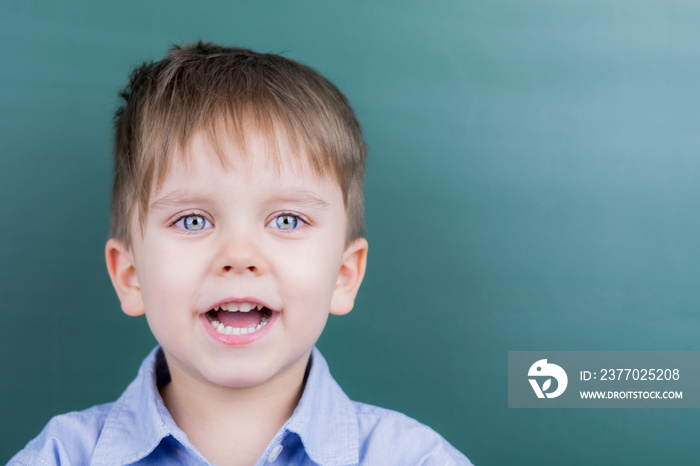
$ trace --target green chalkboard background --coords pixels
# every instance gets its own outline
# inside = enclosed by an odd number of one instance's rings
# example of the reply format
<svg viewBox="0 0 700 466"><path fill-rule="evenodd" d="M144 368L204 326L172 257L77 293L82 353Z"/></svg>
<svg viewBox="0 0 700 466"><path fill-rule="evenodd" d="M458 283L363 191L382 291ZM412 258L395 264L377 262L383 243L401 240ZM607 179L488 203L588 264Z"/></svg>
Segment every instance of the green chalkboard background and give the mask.
<svg viewBox="0 0 700 466"><path fill-rule="evenodd" d="M0 462L8 460L56 414L114 400L134 376L141 360L155 343L143 319L123 316L105 271L102 252L108 229L111 117L130 68L142 61L162 56L171 43L203 39L284 54L319 69L347 93L363 125L371 153L366 184L370 253L369 270L355 310L346 317L332 318L319 344L340 384L352 398L402 411L433 427L479 465L697 464L700 452L697 441L699 410L516 410L507 408L507 352L515 350L700 350L700 3L692 0L402 0L122 1L116 2L3 0L0 4L0 392Z"/></svg>

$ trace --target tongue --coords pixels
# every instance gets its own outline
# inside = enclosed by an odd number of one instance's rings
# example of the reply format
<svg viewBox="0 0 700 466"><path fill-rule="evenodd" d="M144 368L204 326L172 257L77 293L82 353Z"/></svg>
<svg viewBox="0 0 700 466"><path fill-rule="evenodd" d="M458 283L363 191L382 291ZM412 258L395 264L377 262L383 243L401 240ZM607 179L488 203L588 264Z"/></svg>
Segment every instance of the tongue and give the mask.
<svg viewBox="0 0 700 466"><path fill-rule="evenodd" d="M263 311L255 309L248 312L230 312L221 310L217 311L217 320L225 326L244 328L257 326L261 321L264 315Z"/></svg>

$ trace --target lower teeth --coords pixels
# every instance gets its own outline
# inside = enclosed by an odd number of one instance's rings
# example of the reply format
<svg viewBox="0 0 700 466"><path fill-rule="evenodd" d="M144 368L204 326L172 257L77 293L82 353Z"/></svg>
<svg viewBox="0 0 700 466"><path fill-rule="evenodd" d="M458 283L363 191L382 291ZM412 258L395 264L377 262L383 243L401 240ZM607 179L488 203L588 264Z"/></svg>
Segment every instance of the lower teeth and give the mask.
<svg viewBox="0 0 700 466"><path fill-rule="evenodd" d="M256 326L252 326L245 328L226 326L222 323L215 320L210 322L212 326L218 333L226 335L241 335L250 334L255 332L259 330L267 324L270 320L270 316L263 316L260 323Z"/></svg>

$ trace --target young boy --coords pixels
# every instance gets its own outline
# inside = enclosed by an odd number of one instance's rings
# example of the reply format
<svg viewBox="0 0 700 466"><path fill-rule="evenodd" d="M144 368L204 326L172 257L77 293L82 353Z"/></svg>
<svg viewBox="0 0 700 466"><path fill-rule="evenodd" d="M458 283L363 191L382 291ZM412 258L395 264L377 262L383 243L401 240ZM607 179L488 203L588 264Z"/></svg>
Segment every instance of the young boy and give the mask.
<svg viewBox="0 0 700 466"><path fill-rule="evenodd" d="M469 465L469 461L431 429L399 413L350 401L331 377L324 359L314 346L330 313L340 315L350 312L365 272L368 245L364 237L362 183L366 151L358 124L343 94L314 70L279 56L200 43L182 48L175 46L163 60L136 68L122 96L125 102L116 114L111 238L106 245L107 268L124 312L132 316L145 315L159 346L146 358L137 377L116 402L53 418L43 432L9 462L13 464L89 464L93 465L176 464L261 465L266 463L312 465Z"/></svg>

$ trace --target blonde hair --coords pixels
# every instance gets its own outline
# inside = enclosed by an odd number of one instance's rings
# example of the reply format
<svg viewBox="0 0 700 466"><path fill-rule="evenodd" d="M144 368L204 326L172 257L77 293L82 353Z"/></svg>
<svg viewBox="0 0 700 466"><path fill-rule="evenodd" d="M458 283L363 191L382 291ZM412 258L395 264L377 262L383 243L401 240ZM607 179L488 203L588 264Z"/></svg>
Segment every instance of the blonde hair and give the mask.
<svg viewBox="0 0 700 466"><path fill-rule="evenodd" d="M313 69L279 55L258 53L246 49L225 47L209 43L200 42L187 46L173 46L163 60L143 64L132 72L129 83L120 95L124 101L115 114L114 173L110 235L129 246L132 232L130 219L135 215L141 226L147 212L151 190L162 181L173 154L181 153L196 131L204 130L217 148L220 132L244 148L248 132L259 132L275 148L281 139L289 143L297 154L304 154L309 165L318 175L334 177L341 187L348 219L347 242L365 235L362 185L365 167L366 149L359 125L346 98L335 86ZM218 151L223 163L225 157Z"/></svg>

